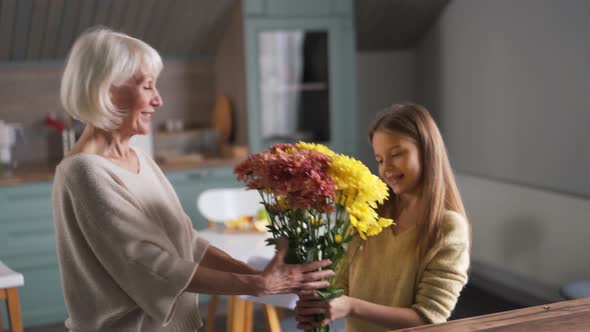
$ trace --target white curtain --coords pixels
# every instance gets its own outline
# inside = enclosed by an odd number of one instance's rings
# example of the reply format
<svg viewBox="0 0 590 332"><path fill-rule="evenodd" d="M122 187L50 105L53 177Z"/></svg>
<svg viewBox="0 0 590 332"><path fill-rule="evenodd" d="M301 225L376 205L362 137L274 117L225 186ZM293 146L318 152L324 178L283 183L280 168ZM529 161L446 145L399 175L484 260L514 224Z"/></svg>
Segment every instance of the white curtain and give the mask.
<svg viewBox="0 0 590 332"><path fill-rule="evenodd" d="M300 31L268 31L259 34L259 45L260 85L262 133L264 138L269 138L274 136L291 137L295 133L297 124L297 111L299 100L299 86L301 79L303 64L302 50L304 33Z"/></svg>

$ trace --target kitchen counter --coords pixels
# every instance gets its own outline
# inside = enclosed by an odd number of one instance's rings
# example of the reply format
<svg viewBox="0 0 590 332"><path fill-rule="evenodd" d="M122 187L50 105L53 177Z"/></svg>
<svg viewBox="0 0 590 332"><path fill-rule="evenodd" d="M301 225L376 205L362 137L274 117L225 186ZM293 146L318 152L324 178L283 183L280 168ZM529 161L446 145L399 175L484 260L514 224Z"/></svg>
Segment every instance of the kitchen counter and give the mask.
<svg viewBox="0 0 590 332"><path fill-rule="evenodd" d="M4 173L0 175L0 186L10 185L14 185L30 183L37 182L43 182L52 180L56 165L58 164L51 164L47 164L31 165L22 166L18 167L14 170L8 173Z"/></svg>
<svg viewBox="0 0 590 332"><path fill-rule="evenodd" d="M19 167L10 174L7 174L0 176L0 186L17 185L38 182L52 181L57 164L43 164L41 165L28 165ZM237 159L208 158L201 161L189 162L175 162L159 163L159 165L164 172L173 171L180 171L204 168L221 167L233 167L238 164L241 160Z"/></svg>

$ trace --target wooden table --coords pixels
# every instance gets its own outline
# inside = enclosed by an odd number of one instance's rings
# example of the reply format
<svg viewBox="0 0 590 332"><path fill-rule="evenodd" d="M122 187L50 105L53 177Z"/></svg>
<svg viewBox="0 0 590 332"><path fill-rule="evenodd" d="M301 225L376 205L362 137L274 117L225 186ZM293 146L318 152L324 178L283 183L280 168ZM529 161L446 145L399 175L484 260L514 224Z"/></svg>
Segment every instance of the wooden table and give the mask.
<svg viewBox="0 0 590 332"><path fill-rule="evenodd" d="M495 332L519 332L524 331L543 332L547 331L582 332L590 331L590 297L580 299L555 303L542 306L538 306L492 314L457 320L441 324L431 325L400 330L395 331L446 332L482 331Z"/></svg>
<svg viewBox="0 0 590 332"><path fill-rule="evenodd" d="M274 255L274 247L266 245L266 240L270 235L266 233L250 232L240 232L222 231L211 229L199 230L200 235L211 243L210 244L221 249L236 259L246 262L253 256L257 256L271 259ZM239 296L228 296L228 302L227 325L227 332L251 332L253 329L253 303ZM280 331L279 315L273 305L264 304L264 310L268 332ZM211 332L215 331L214 324L216 310L218 302L218 297L214 295L209 299L207 318L205 325L205 332Z"/></svg>
<svg viewBox="0 0 590 332"><path fill-rule="evenodd" d="M266 233L258 232L236 232L211 229L204 229L198 231L201 237L209 241L211 245L220 248L234 258L246 262L253 256L259 256L271 259L274 255L274 246L266 246L266 240L270 235Z"/></svg>
<svg viewBox="0 0 590 332"><path fill-rule="evenodd" d="M10 331L15 332L23 332L23 325L20 305L19 303L18 292L17 288L24 285L24 279L22 274L13 271L0 261L0 300L6 300L6 305L9 321ZM0 332L4 331L1 317L2 313L0 311Z"/></svg>

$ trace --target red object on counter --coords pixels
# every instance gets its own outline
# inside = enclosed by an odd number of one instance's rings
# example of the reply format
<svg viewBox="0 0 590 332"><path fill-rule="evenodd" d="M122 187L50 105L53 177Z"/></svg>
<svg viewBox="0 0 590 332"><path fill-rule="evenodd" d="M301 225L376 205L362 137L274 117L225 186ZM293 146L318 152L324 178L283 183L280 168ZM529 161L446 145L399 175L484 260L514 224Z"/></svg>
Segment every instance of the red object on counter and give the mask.
<svg viewBox="0 0 590 332"><path fill-rule="evenodd" d="M55 118L49 115L45 117L44 122L44 123L54 127L60 133L64 131L64 126L62 122Z"/></svg>

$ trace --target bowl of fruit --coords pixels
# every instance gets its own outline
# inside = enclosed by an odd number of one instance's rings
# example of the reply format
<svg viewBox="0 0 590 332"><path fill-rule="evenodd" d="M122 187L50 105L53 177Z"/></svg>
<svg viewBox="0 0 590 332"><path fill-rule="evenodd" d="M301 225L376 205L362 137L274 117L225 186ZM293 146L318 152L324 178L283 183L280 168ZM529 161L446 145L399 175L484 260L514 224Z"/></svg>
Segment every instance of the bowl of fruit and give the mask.
<svg viewBox="0 0 590 332"><path fill-rule="evenodd" d="M270 223L269 222L267 211L262 207L255 216L241 216L237 218L233 219L226 220L224 223L226 230L230 231L241 232L266 232L267 230L266 226Z"/></svg>

